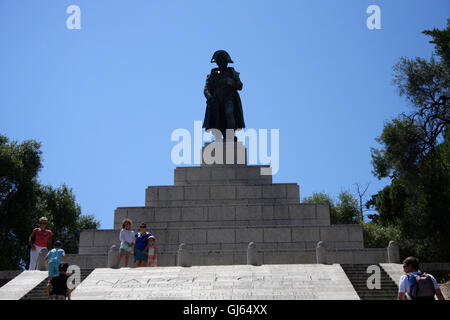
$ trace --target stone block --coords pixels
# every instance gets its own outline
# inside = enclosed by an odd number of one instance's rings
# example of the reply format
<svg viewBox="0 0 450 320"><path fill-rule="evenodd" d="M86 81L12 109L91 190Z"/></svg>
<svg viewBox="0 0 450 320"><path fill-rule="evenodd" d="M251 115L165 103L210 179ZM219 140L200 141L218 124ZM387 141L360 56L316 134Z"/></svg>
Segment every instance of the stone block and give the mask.
<svg viewBox="0 0 450 320"><path fill-rule="evenodd" d="M322 227L320 228L320 232L321 240L326 242L341 241L348 241L348 233L346 227L344 226L332 225L334 226L326 227Z"/></svg>
<svg viewBox="0 0 450 320"><path fill-rule="evenodd" d="M178 245L178 244L183 241L179 241L179 234L178 230L174 229L156 229L150 232L155 236L156 240L156 245L161 244L167 245L168 244L174 244Z"/></svg>
<svg viewBox="0 0 450 320"><path fill-rule="evenodd" d="M106 266L107 264L107 254L101 256L97 255L90 256L86 256L86 268L101 268Z"/></svg>
<svg viewBox="0 0 450 320"><path fill-rule="evenodd" d="M262 197L262 186L260 185L238 185L240 186L236 186L236 198L239 199L261 199Z"/></svg>
<svg viewBox="0 0 450 320"><path fill-rule="evenodd" d="M353 251L353 260L355 264L376 264L382 262L387 262L387 250L383 249L367 249L363 250Z"/></svg>
<svg viewBox="0 0 450 320"><path fill-rule="evenodd" d="M211 221L231 220L235 220L235 207L227 206L221 206L217 207L210 207L206 210L208 210L208 220Z"/></svg>
<svg viewBox="0 0 450 320"><path fill-rule="evenodd" d="M119 236L120 231L118 230L97 230L95 231L94 232L94 246L111 246L111 245L120 243Z"/></svg>
<svg viewBox="0 0 450 320"><path fill-rule="evenodd" d="M332 257L334 262L334 263L341 264L352 264L354 263L352 251L336 251L332 253L334 253L334 257Z"/></svg>
<svg viewBox="0 0 450 320"><path fill-rule="evenodd" d="M209 253L204 256L204 260L206 265L230 265L234 264L234 254L232 253Z"/></svg>
<svg viewBox="0 0 450 320"><path fill-rule="evenodd" d="M234 243L236 242L235 231L234 229L213 229L207 231L207 243Z"/></svg>
<svg viewBox="0 0 450 320"><path fill-rule="evenodd" d="M239 228L241 229L236 229L236 243L245 243L247 244L251 242L258 243L263 242L263 229L261 228L245 228L243 229Z"/></svg>
<svg viewBox="0 0 450 320"><path fill-rule="evenodd" d="M348 241L344 242L334 242L334 248L338 250L342 250L363 249L363 242L361 241Z"/></svg>
<svg viewBox="0 0 450 320"><path fill-rule="evenodd" d="M188 167L186 171L186 180L189 181L210 180L211 178L211 172L210 168L204 167Z"/></svg>
<svg viewBox="0 0 450 320"><path fill-rule="evenodd" d="M181 208L179 207L171 207L173 208L167 207L156 207L155 210L155 221L158 222L176 221L180 221L181 219Z"/></svg>
<svg viewBox="0 0 450 320"><path fill-rule="evenodd" d="M132 226L132 230L137 230L139 227L140 223L145 222L149 222L154 220L154 208L146 207L134 207L132 208L128 208L127 210L128 214L128 218L132 220L133 224Z"/></svg>
<svg viewBox="0 0 450 320"><path fill-rule="evenodd" d="M214 167L212 168L211 169L210 167L212 180L232 180L236 179L235 173L236 171L236 169L232 167L233 168L223 167Z"/></svg>
<svg viewBox="0 0 450 320"><path fill-rule="evenodd" d="M236 199L236 187L233 185L228 186L228 185L218 185L214 186L211 186L210 193L210 198L213 199Z"/></svg>
<svg viewBox="0 0 450 320"><path fill-rule="evenodd" d="M170 200L168 201L184 200L184 187L180 186L162 186L164 187L159 187L158 196L158 200Z"/></svg>
<svg viewBox="0 0 450 320"><path fill-rule="evenodd" d="M293 254L290 252L263 252L263 264L292 264L295 262L295 258Z"/></svg>
<svg viewBox="0 0 450 320"><path fill-rule="evenodd" d="M193 229L195 230L180 230L179 233L179 242L181 243L192 244L196 244L207 243L207 234L206 230L199 230Z"/></svg>
<svg viewBox="0 0 450 320"><path fill-rule="evenodd" d="M294 263L297 264L311 264L316 263L316 256L314 251L307 251L301 252L303 251L300 251L292 253L294 257Z"/></svg>
<svg viewBox="0 0 450 320"><path fill-rule="evenodd" d="M288 205L284 205L278 204L273 206L273 219L289 219L289 207Z"/></svg>
<svg viewBox="0 0 450 320"><path fill-rule="evenodd" d="M299 199L300 196L299 191L299 186L296 184L287 184L286 187L286 197L291 199Z"/></svg>
<svg viewBox="0 0 450 320"><path fill-rule="evenodd" d="M289 228L265 228L263 234L263 238L264 242L290 242L291 240L291 229Z"/></svg>
<svg viewBox="0 0 450 320"><path fill-rule="evenodd" d="M348 237L349 241L356 241L363 242L363 231L360 225L348 225L347 227L348 233Z"/></svg>
<svg viewBox="0 0 450 320"><path fill-rule="evenodd" d="M319 228L308 227L304 227L302 228L293 228L292 231L292 241L297 242L303 242L301 241L308 242L318 242L320 239L320 232Z"/></svg>
<svg viewBox="0 0 450 320"><path fill-rule="evenodd" d="M266 205L262 205L262 218L266 220L270 220L274 219L274 207L273 205L269 205L265 204Z"/></svg>
<svg viewBox="0 0 450 320"><path fill-rule="evenodd" d="M176 264L176 254L170 253L159 253L158 256L158 266L175 266Z"/></svg>
<svg viewBox="0 0 450 320"><path fill-rule="evenodd" d="M102 246L88 247L84 247L80 246L78 250L79 254L86 255L104 255L108 253L108 246Z"/></svg>
<svg viewBox="0 0 450 320"><path fill-rule="evenodd" d="M175 184L179 181L185 181L186 179L186 174L187 168L185 167L176 167L174 170L174 178Z"/></svg>
<svg viewBox="0 0 450 320"><path fill-rule="evenodd" d="M290 218L293 219L300 219L298 218L305 219L315 219L316 217L316 205L314 204L299 204L297 205L291 205L289 208L290 214Z"/></svg>
<svg viewBox="0 0 450 320"><path fill-rule="evenodd" d="M127 208L117 208L114 212L114 223L116 224L121 223L126 217L127 219Z"/></svg>
<svg viewBox="0 0 450 320"><path fill-rule="evenodd" d="M236 209L236 220L258 220L262 219L262 210L261 206L255 205L248 205L246 206L237 206Z"/></svg>
<svg viewBox="0 0 450 320"><path fill-rule="evenodd" d="M293 242L291 243L278 243L277 246L277 250L287 250L304 251L306 248L306 243L304 242Z"/></svg>
<svg viewBox="0 0 450 320"><path fill-rule="evenodd" d="M146 190L146 202L158 201L158 187L154 186L156 187L148 187Z"/></svg>
<svg viewBox="0 0 450 320"><path fill-rule="evenodd" d="M207 220L207 208L201 207L183 207L181 213L181 220L184 221L203 221Z"/></svg>
<svg viewBox="0 0 450 320"><path fill-rule="evenodd" d="M330 218L330 213L329 206L326 204L316 204L316 218L319 219L329 220Z"/></svg>
<svg viewBox="0 0 450 320"><path fill-rule="evenodd" d="M206 200L210 199L210 187L208 186L186 186L185 189L185 200Z"/></svg>
<svg viewBox="0 0 450 320"><path fill-rule="evenodd" d="M93 246L94 244L94 230L85 230L87 231L83 231L80 233L80 237L79 246Z"/></svg>
<svg viewBox="0 0 450 320"><path fill-rule="evenodd" d="M279 199L285 199L286 197L286 184L273 184L271 185L263 185L262 188L262 197L265 199L274 199L272 198Z"/></svg>

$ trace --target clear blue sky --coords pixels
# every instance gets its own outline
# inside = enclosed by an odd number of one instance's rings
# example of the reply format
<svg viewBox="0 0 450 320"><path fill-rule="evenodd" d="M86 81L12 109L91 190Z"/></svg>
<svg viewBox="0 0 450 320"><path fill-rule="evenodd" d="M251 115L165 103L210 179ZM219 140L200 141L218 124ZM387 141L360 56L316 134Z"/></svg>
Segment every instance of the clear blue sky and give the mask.
<svg viewBox="0 0 450 320"><path fill-rule="evenodd" d="M42 142L44 165L39 177L42 182L57 187L64 183L72 187L83 213L94 213L103 228L113 228L113 210L119 206L143 206L145 187L152 185L172 185L174 167L169 154L176 143L169 140L172 130L179 128L193 129L193 120L203 120L205 110L204 81L212 66L209 61L214 50L225 49L230 53L244 86L241 96L247 128L275 128L280 130L280 169L273 182L297 182L302 198L323 190L336 198L341 190L353 190L354 182L371 183L368 194L374 194L389 182L379 181L371 174L370 147L378 147L374 139L381 133L385 121L410 108L406 100L400 97L392 83L392 67L401 56L429 58L433 50L422 30L445 27L450 14L450 0L422 0L370 1L358 0L288 1L138 0L122 1L100 0L0 0L0 132L15 140L35 139ZM81 8L81 30L68 30L66 8L73 3ZM373 3L381 8L381 30L368 30L366 8Z"/></svg>

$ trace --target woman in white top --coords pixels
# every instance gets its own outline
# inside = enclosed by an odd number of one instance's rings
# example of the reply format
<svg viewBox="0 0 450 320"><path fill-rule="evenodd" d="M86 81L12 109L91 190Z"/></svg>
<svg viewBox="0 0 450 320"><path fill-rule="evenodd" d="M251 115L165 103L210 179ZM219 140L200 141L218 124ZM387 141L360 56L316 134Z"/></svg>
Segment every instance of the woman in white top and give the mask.
<svg viewBox="0 0 450 320"><path fill-rule="evenodd" d="M118 261L118 265L120 268L120 262L123 255L125 255L124 267L128 267L128 263L130 255L132 251L134 240L135 233L131 229L132 224L132 220L127 218L122 221L122 229L120 232L120 240L121 242L119 256Z"/></svg>

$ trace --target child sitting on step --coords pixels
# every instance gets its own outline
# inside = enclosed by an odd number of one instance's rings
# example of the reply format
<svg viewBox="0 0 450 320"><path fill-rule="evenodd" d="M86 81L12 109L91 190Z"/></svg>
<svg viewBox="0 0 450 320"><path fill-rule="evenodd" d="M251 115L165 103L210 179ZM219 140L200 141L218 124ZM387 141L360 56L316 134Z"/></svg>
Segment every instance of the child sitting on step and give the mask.
<svg viewBox="0 0 450 320"><path fill-rule="evenodd" d="M148 240L148 244L147 248L148 252L148 267L157 267L157 249L154 243L155 243L155 237L152 235L151 235Z"/></svg>

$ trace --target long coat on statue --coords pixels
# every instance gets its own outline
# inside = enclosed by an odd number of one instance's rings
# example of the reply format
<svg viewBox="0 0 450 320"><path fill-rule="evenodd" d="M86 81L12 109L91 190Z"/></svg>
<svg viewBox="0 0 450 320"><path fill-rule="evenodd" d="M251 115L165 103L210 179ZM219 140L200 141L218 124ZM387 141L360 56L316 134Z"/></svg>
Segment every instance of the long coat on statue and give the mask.
<svg viewBox="0 0 450 320"><path fill-rule="evenodd" d="M205 96L207 99L207 104L203 126L207 130L213 128L220 130L225 137L226 129L233 129L235 130L245 128L245 124L243 116L242 105L240 97L237 91L242 89L243 85L239 77L239 73L235 71L233 67L228 67L224 70L220 70L219 68L213 68L207 77L204 92Z"/></svg>

